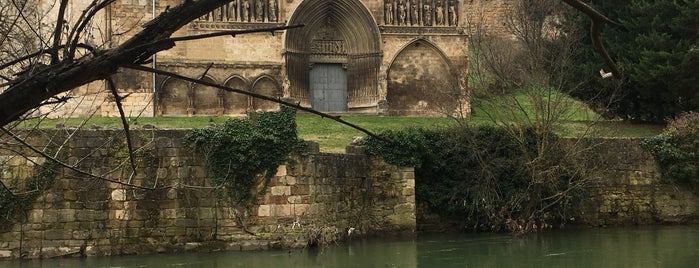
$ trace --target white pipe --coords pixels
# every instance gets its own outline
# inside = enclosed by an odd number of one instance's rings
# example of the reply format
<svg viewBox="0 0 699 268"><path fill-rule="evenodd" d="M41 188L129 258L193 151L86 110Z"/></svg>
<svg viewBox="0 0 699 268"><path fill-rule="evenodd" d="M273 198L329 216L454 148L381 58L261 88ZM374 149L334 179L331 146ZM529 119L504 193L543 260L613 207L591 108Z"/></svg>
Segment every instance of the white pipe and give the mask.
<svg viewBox="0 0 699 268"><path fill-rule="evenodd" d="M156 109L157 105L156 100L157 102L156 93L156 86L157 88L156 81L156 75L154 72L152 75L152 92L153 96L152 97L153 113L153 117L155 117L157 113ZM152 0L152 19L155 19L156 15L156 0ZM152 68L156 70L156 61L157 57L155 52L152 57Z"/></svg>

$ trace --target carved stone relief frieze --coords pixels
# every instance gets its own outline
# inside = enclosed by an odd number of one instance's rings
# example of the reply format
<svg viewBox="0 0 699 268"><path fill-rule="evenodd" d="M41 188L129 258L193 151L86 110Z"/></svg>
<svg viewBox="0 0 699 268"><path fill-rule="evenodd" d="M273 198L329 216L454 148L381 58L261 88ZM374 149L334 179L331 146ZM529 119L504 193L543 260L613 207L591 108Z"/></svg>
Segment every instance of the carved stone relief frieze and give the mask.
<svg viewBox="0 0 699 268"><path fill-rule="evenodd" d="M458 0L384 0L384 25L399 26L430 26L441 27L458 26L459 21L458 14Z"/></svg>
<svg viewBox="0 0 699 268"><path fill-rule="evenodd" d="M234 0L224 5L201 17L198 21L203 22L267 22L276 23L279 19L279 0Z"/></svg>
<svg viewBox="0 0 699 268"><path fill-rule="evenodd" d="M345 41L341 37L336 34L337 32L335 28L327 24L317 32L314 36L312 40L310 48L312 53L317 54L346 54L347 52L345 45Z"/></svg>

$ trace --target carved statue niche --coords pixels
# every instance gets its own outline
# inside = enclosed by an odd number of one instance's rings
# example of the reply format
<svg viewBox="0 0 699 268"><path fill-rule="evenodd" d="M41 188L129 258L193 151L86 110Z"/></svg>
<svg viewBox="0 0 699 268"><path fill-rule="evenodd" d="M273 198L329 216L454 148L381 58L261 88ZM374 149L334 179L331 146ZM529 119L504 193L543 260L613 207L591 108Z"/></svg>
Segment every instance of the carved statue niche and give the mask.
<svg viewBox="0 0 699 268"><path fill-rule="evenodd" d="M407 25L407 19L406 21L407 15L407 8L405 3L403 0L399 0L398 8L399 16L399 25Z"/></svg>
<svg viewBox="0 0 699 268"><path fill-rule="evenodd" d="M245 22L249 22L250 20L250 4L248 0L243 0L241 4L241 21Z"/></svg>
<svg viewBox="0 0 699 268"><path fill-rule="evenodd" d="M435 24L438 25L444 25L445 20L444 19L444 8L441 0L438 0L436 4L435 11L436 15L435 16L436 21Z"/></svg>
<svg viewBox="0 0 699 268"><path fill-rule="evenodd" d="M273 22L277 22L277 18L278 2L277 0L270 0L269 7L268 21Z"/></svg>
<svg viewBox="0 0 699 268"><path fill-rule="evenodd" d="M430 1L428 0L424 0L423 3L423 24L426 26L431 26L432 24L432 6Z"/></svg>
<svg viewBox="0 0 699 268"><path fill-rule="evenodd" d="M449 25L452 26L457 26L458 20L458 15L456 9L456 2L453 0L449 0L448 6L449 20Z"/></svg>
<svg viewBox="0 0 699 268"><path fill-rule="evenodd" d="M410 4L411 22L412 25L415 26L419 25L420 22L419 17L419 9L420 11L419 5L417 0L411 0Z"/></svg>
<svg viewBox="0 0 699 268"><path fill-rule="evenodd" d="M224 9L224 7L220 7L213 10L206 15L205 16L207 21L221 21L225 20Z"/></svg>
<svg viewBox="0 0 699 268"><path fill-rule="evenodd" d="M394 14L393 1L391 0L386 0L384 4L384 12L385 12L384 16L384 20L386 25L391 25L394 23L394 19L393 14Z"/></svg>
<svg viewBox="0 0 699 268"><path fill-rule="evenodd" d="M264 16L264 0L256 0L256 5L255 9L256 13L255 20L259 22L262 22L264 19L263 14Z"/></svg>
<svg viewBox="0 0 699 268"><path fill-rule="evenodd" d="M234 0L227 4L227 17L228 21L237 21L238 19L237 4L237 0Z"/></svg>

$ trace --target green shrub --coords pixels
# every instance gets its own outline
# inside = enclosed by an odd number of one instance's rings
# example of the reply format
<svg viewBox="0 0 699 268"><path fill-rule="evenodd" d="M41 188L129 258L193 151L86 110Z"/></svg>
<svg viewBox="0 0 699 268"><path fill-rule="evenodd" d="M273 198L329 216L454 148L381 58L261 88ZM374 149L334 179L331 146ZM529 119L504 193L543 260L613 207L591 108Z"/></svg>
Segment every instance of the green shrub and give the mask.
<svg viewBox="0 0 699 268"><path fill-rule="evenodd" d="M256 175L264 175L265 183L276 173L277 167L287 161L289 154L299 149L302 143L296 136L295 109L283 105L280 111L252 114L246 119L229 119L225 123L202 129L194 129L185 138L185 143L206 159L207 166L211 172L211 181L214 186L219 186L233 204L248 208L255 202L256 195L252 192Z"/></svg>
<svg viewBox="0 0 699 268"><path fill-rule="evenodd" d="M456 128L440 130L408 129L404 131L387 131L380 134L392 141L387 143L371 138L364 139L367 152L383 157L387 162L397 165L415 167L416 177L420 179L416 189L416 199L417 203L426 205L430 210L443 216L461 221L465 229L495 231L506 229L508 220L517 219L533 220L539 222L565 221L566 210L572 198L558 199L554 198L543 200L543 197L554 196L560 192L573 195L573 191L566 193L569 181L564 172L542 186L540 191L535 191L530 166L531 161L526 158L522 150L529 150L528 155L534 155L537 137L531 129L527 129L524 134L525 140L524 147L503 129L490 126L475 128ZM561 160L553 155L550 160L551 165L559 165Z"/></svg>
<svg viewBox="0 0 699 268"><path fill-rule="evenodd" d="M643 146L652 153L661 167L663 179L676 182L680 184L688 187L699 194L699 113L693 112L687 112L670 121L665 131L661 134L645 140Z"/></svg>

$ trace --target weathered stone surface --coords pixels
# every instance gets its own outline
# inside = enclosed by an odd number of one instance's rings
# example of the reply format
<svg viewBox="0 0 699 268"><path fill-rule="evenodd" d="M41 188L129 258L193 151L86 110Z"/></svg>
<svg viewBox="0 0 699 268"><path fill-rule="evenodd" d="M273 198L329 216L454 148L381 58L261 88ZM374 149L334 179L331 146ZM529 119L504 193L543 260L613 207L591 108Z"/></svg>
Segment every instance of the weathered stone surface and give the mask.
<svg viewBox="0 0 699 268"><path fill-rule="evenodd" d="M361 231L363 235L378 231L412 232L415 228L414 211L410 211L415 197L408 186L415 183L405 179L411 171L397 168L365 155L343 155L310 153L280 168L274 182L259 199L260 203L249 212L242 209L236 211L217 197L215 190L184 188L173 188L149 191L127 188L116 183L90 182L72 176L58 177L53 187L34 204L23 226L17 225L0 234L1 258L16 258L19 254L19 238L24 237L23 249L29 258L34 258L81 254L96 256L119 254L138 254L187 250L210 250L226 248L236 250L254 250L305 245L305 240L294 239L304 235L313 224L343 229L350 223L369 227ZM208 173L192 171L203 168L201 160L194 158L181 144L162 142L155 145L172 146L169 154L157 155L154 166L141 167L140 174L158 174L159 185L172 185L182 181L191 185L206 185ZM75 134L74 138L81 139L82 134L97 137L103 141L122 134L116 131L103 130ZM396 195L389 198L371 195L366 189L373 187L399 189ZM183 136L187 131L155 130L146 136L175 138ZM103 160L112 156L107 153L90 155L86 160L92 163L114 163ZM146 186L152 183L147 176L133 181ZM124 181L131 172L125 171L113 179ZM216 238L229 244L218 246L208 243ZM298 171L297 167L302 167L303 176L289 175ZM115 168L104 164L99 170L111 170ZM256 232L259 236L250 236L245 230ZM80 143L87 150L100 150ZM385 221L388 216L397 220ZM398 206L402 202L408 206Z"/></svg>
<svg viewBox="0 0 699 268"><path fill-rule="evenodd" d="M436 2L432 1L430 11L414 10L408 5L407 19L400 19L397 6L387 12L384 0L360 0L358 5L351 1L306 0L302 1L280 1L276 12L263 13L268 18L241 20L239 15L233 18L209 16L193 22L176 33L181 36L208 33L214 30L234 29L302 23L307 25L288 34L249 34L237 39L217 38L189 41L157 54L159 69L176 72L187 76L196 77L206 72L206 81L279 97L292 97L305 106L311 106L308 80L310 73L309 63L342 65L348 78L345 103L347 112L376 114L407 107L409 111L437 115L421 108L435 106L430 94L421 98L407 91L405 97L410 97L410 103L405 105L389 102L386 97L400 87L386 82L399 80L403 75L394 76L388 70L405 64L399 59L395 64L393 60L409 54L414 43L421 43L423 48L432 48L434 52L423 57L418 54L418 62L429 65L417 65L404 73L417 74L426 79L415 79L414 91L436 85L454 85L455 92L466 94L468 48L465 19L486 18L485 24L497 34L506 29L502 16L507 6L507 1L470 1L462 0L443 2L446 6L438 11ZM248 111L276 109L277 105L265 101L251 100L238 94L220 93L216 89L189 85L185 82L159 77L155 81L146 73L122 69L113 79L120 92L130 92L129 97L121 101L126 114L190 116L203 115L241 115ZM175 6L179 1L161 1L152 6L138 1L122 1L110 9L110 16L97 15L92 19L95 24L111 26L106 29L125 29L121 31L102 31L95 35L96 42L118 44L136 33L144 22L142 18L164 12L167 6ZM96 90L104 87L98 81L73 91L74 96L51 116L88 115L96 110L98 116L118 116L119 112L114 101L107 92ZM154 143L162 148L179 145L175 138L164 137ZM70 1L77 11L88 4L86 0ZM309 59L296 60L295 54L312 55ZM100 139L92 139L85 144L95 145ZM479 16L476 11L486 11L485 17ZM320 10L331 10L326 14L317 14ZM159 155L170 154L167 150L159 151ZM207 62L215 63L211 68L207 69Z"/></svg>

